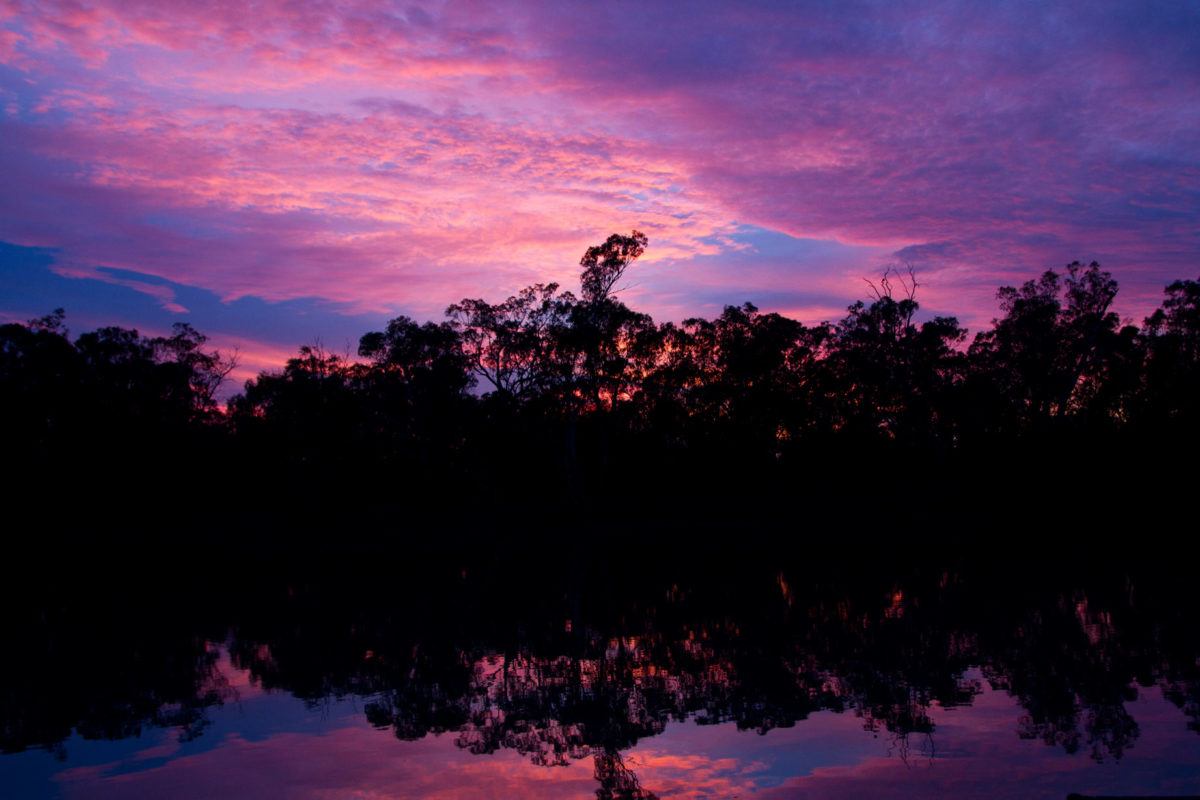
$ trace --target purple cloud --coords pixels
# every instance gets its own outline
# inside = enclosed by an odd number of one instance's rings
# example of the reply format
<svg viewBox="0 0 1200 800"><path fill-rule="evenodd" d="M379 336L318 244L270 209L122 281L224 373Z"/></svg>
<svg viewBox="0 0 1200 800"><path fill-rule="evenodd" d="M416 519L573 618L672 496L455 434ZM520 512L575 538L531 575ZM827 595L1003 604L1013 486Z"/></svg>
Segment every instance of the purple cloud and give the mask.
<svg viewBox="0 0 1200 800"><path fill-rule="evenodd" d="M469 4L400 10L359 2L336 6L264 2L251 19L238 4L83 1L30 3L0 4L0 167L8 179L0 198L0 241L55 250L59 272L109 281L118 269L210 291L224 300L321 298L353 314L413 313L430 317L464 294L502 296L536 279L574 284L578 254L613 230L644 229L652 243L631 301L659 316L680 318L746 300L808 318L836 314L886 263L910 262L921 272L924 303L980 326L995 312L994 289L1075 259L1098 259L1124 283L1120 309L1136 319L1154 306L1169 279L1195 276L1200 245L1200 10L1186 4L764 3L692 5L689 9L641 4ZM145 280L127 284L179 313L186 306ZM789 245L770 254L758 249L767 235Z"/></svg>

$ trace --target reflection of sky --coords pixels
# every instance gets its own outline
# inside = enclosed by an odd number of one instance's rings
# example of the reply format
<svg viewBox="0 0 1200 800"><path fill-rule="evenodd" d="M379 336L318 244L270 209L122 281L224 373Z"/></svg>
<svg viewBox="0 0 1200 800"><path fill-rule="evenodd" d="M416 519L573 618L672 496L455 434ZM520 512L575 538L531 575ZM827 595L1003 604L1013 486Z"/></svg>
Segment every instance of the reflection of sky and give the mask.
<svg viewBox="0 0 1200 800"><path fill-rule="evenodd" d="M1157 300L1168 279L1196 276L1200 203L1200 8L1188 3L694 3L684 15L666 3L457 3L401 8L358 0L334 4L258 2L250 20L240 4L152 3L123 0L0 2L0 217L0 315L22 319L65 305L78 326L115 321L148 329L182 317L267 364L314 336L341 343L396 312L431 318L464 295L499 298L536 279L574 285L578 255L612 231L645 230L652 244L628 297L637 307L675 320L744 301L811 319L828 316L863 294L861 278L898 259L917 265L928 307L958 313L975 330L992 316L994 287L1076 259L1098 259L1124 282L1122 310L1139 319ZM46 248L55 271L30 266L27 248Z"/></svg>
<svg viewBox="0 0 1200 800"><path fill-rule="evenodd" d="M670 723L661 735L644 739L621 755L625 764L645 788L663 797L698 798L1004 797L1061 798L1072 792L1099 794L1182 794L1200 791L1200 739L1155 687L1128 706L1142 730L1137 743L1118 761L1094 762L1083 753L1072 755L1016 735L1019 707L1006 693L986 689L970 706L931 709L936 728L931 738L912 735L903 759L901 743L886 732L870 733L853 713L820 712L794 725L761 735L725 724ZM310 706L284 693L263 693L225 660L222 665L239 698L209 712L212 724L194 741L180 743L172 730L148 729L136 738L119 741L84 741L76 735L64 743L64 762L44 750L0 757L0 782L9 797L126 798L134 797L441 798L592 798L596 789L590 757L563 767L538 767L511 749L479 757L455 746L453 733L406 743L367 724L360 699L329 700Z"/></svg>

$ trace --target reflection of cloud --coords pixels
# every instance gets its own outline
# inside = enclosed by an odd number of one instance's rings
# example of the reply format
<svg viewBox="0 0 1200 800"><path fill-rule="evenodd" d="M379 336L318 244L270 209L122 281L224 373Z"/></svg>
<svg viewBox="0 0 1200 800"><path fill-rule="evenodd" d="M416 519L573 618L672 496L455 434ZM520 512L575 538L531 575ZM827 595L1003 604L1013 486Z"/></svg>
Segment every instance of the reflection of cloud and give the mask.
<svg viewBox="0 0 1200 800"><path fill-rule="evenodd" d="M262 687L253 677L250 669L237 667L233 662L228 648L217 645L213 643L208 643L207 649L220 651L215 666L219 678L228 689L232 691L234 700L240 702L248 701L264 694ZM265 644L259 647L258 657L260 661L270 661L270 650Z"/></svg>
<svg viewBox="0 0 1200 800"><path fill-rule="evenodd" d="M748 795L756 790L756 774L764 768L763 764L754 762L746 764L732 757L714 759L698 754L674 754L657 752L650 746L641 749L637 756L625 759L625 766L637 774L642 786L650 789L659 797L729 798Z"/></svg>
<svg viewBox="0 0 1200 800"><path fill-rule="evenodd" d="M872 756L857 763L825 765L814 769L808 774L791 778L757 796L778 800L789 798L914 798L937 797L982 798L1010 797L1033 798L1062 798L1073 792L1092 795L1189 793L1197 791L1196 777L1181 766L1189 763L1194 743L1179 737L1180 718L1177 711L1168 705L1157 690L1148 690L1132 709L1143 729L1143 739L1119 761L1099 764L1081 754L1065 755L1061 750L1020 739L1014 731L1015 701L1004 692L987 690L969 707L935 711L936 728L932 741L934 757L902 761L896 757Z"/></svg>
<svg viewBox="0 0 1200 800"><path fill-rule="evenodd" d="M885 736L870 736L852 714L818 713L794 726L758 735L726 725L671 724L662 735L646 739L622 755L625 768L633 771L642 787L663 798L688 798L995 797L1062 797L1070 793L1194 793L1195 778L1184 765L1191 764L1195 742L1181 736L1180 715L1154 689L1134 704L1145 736L1121 761L1102 764L1018 738L1013 728L1015 701L1002 691L986 690L972 706L935 710L934 757L899 759ZM291 798L591 798L595 790L590 757L563 767L541 767L511 749L477 757L454 745L454 736L430 736L415 742L402 741L361 721L314 735L290 732L253 740L231 733L217 747L201 752L188 752L172 740L133 752L126 761L70 768L55 776L67 797L171 796L176 798L285 796Z"/></svg>
<svg viewBox="0 0 1200 800"><path fill-rule="evenodd" d="M285 733L255 742L231 734L218 748L139 771L115 773L112 765L83 772L67 771L57 776L67 797L120 798L133 796L187 798L236 797L286 797L301 800L332 800L336 798L502 798L519 797L538 798L595 797L590 760L564 767L550 768L535 766L516 753L505 752L479 757L454 747L452 737L430 737L417 742L400 742L387 733L364 727L339 728L318 736ZM92 780L107 771L102 781Z"/></svg>

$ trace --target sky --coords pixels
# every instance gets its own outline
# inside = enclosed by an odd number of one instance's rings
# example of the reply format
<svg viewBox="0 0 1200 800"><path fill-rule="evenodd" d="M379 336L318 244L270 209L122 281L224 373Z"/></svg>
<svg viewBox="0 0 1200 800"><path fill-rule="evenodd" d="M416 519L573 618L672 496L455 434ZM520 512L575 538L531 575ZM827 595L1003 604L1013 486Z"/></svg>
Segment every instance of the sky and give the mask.
<svg viewBox="0 0 1200 800"><path fill-rule="evenodd" d="M791 2L463 2L410 5L371 1L0 0L0 320L24 320L64 306L73 332L116 323L156 335L185 320L240 354L239 379L278 365L301 343L352 351L359 336L399 314L433 320L463 296L499 300L532 282L555 281L577 290L579 257L613 232L644 231L650 243L621 298L661 320L711 314L746 301L811 322L837 318L889 264L914 267L925 313L954 314L975 331L996 315L995 290L1075 260L1097 260L1122 282L1118 311L1136 323L1157 304L1167 282L1200 276L1200 4L1193 2Z"/></svg>

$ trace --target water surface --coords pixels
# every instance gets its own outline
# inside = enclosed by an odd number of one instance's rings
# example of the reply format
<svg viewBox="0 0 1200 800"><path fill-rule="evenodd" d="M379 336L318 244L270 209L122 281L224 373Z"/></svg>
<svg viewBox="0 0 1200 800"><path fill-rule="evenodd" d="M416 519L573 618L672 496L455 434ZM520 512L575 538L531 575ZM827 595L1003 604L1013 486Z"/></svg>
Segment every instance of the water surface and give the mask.
<svg viewBox="0 0 1200 800"><path fill-rule="evenodd" d="M550 554L541 545L514 555L482 549L293 560L247 558L238 566L79 566L22 582L5 593L6 657L0 671L0 795L7 797L464 797L1065 797L1069 794L1200 794L1200 617L1186 570L1175 565L1020 562L1009 559L890 559L869 563L766 552L681 557L670 548L599 553L575 546Z"/></svg>

